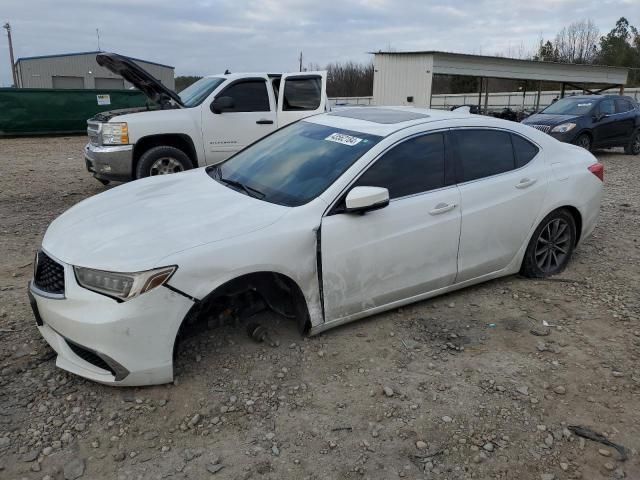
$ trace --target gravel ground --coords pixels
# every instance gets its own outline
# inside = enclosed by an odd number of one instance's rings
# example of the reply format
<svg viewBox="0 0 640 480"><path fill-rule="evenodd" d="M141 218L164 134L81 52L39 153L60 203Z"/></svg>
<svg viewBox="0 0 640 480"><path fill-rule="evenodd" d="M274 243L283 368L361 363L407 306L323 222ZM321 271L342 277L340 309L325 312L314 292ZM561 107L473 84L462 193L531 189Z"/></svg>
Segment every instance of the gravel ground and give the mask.
<svg viewBox="0 0 640 480"><path fill-rule="evenodd" d="M106 189L85 172L81 154L85 137L0 139L0 351L0 479L135 479L139 478L318 479L563 479L640 478L640 246L640 159L615 151L597 152L606 169L606 191L600 223L561 277L538 282L511 276L348 325L312 338L301 338L290 325L273 320L272 336L280 344L274 348L251 341L244 332L227 326L191 338L180 350L175 385L141 388L110 388L84 380L55 368L53 352L39 336L27 301L26 284L31 276L31 259L49 222L74 203ZM627 447L628 459L623 462L613 448L571 434L568 425L586 426Z"/></svg>

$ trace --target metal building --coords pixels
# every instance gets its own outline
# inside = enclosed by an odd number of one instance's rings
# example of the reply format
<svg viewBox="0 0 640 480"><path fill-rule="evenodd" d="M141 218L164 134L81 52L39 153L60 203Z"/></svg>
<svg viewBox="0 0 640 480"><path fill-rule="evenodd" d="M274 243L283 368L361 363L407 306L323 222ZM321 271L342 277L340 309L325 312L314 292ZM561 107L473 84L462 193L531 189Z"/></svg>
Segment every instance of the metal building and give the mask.
<svg viewBox="0 0 640 480"><path fill-rule="evenodd" d="M98 65L96 61L96 55L101 52L97 51L28 57L19 58L16 62L16 66L19 88L108 89L128 89L133 86L119 76ZM171 89L175 89L174 67L153 62L132 58L137 64L157 78L166 86Z"/></svg>
<svg viewBox="0 0 640 480"><path fill-rule="evenodd" d="M628 68L591 65L583 65L525 60L432 51L413 51L409 52L374 52L374 75L373 96L375 105L410 105L424 107L431 107L433 76L439 74L471 76L481 78L478 102L481 104L484 84L485 108L488 96L487 79L496 78L538 81L538 99L540 94L540 85L542 81L560 83L562 93L566 87L583 89L593 94L616 86L622 93L628 77Z"/></svg>

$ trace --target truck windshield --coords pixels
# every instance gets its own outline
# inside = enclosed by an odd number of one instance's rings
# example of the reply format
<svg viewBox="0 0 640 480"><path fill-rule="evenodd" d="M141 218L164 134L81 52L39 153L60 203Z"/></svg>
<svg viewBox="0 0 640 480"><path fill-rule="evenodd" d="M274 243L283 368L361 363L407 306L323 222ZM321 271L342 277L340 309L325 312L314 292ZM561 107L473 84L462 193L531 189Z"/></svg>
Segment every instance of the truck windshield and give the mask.
<svg viewBox="0 0 640 480"><path fill-rule="evenodd" d="M589 112L596 103L595 98L594 100L582 98L563 98L552 104L539 113L547 114L570 115L583 115Z"/></svg>
<svg viewBox="0 0 640 480"><path fill-rule="evenodd" d="M315 198L327 188L359 158L381 140L382 137L301 121L284 128L243 150L223 163L206 169L210 176L221 183L268 202L294 207L304 204Z"/></svg>
<svg viewBox="0 0 640 480"><path fill-rule="evenodd" d="M225 79L216 77L207 77L202 78L180 92L179 95L183 103L186 107L195 107L204 101Z"/></svg>

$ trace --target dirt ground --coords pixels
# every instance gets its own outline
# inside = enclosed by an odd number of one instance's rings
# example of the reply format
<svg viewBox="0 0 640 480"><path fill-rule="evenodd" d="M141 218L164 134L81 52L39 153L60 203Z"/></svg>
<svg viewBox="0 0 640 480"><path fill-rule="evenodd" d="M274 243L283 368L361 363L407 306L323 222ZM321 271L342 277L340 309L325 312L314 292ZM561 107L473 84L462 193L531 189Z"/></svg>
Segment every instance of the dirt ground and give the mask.
<svg viewBox="0 0 640 480"><path fill-rule="evenodd" d="M301 338L288 323L271 324L278 348L252 342L244 332L228 327L212 330L189 341L180 350L175 384L143 388L110 388L86 381L56 368L53 352L39 336L27 299L26 285L32 274L31 260L50 221L70 206L106 189L85 172L82 157L83 137L0 139L0 466L0 479L117 479L160 478L193 479L395 479L640 479L640 159L613 150L596 154L605 165L606 192L600 222L593 236L580 246L568 269L556 279L536 281L511 276L354 323L311 338ZM589 427L628 449L626 462L613 448L572 435L569 425Z"/></svg>

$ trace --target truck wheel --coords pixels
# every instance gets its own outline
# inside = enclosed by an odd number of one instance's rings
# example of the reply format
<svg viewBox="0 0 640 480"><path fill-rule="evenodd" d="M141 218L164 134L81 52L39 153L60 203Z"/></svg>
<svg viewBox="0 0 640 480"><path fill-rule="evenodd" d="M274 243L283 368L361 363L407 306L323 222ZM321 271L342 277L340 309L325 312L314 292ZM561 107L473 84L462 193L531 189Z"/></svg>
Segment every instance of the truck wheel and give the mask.
<svg viewBox="0 0 640 480"><path fill-rule="evenodd" d="M625 153L631 155L640 155L640 130L636 130L632 136L629 142L625 147Z"/></svg>
<svg viewBox="0 0 640 480"><path fill-rule="evenodd" d="M192 163L188 156L180 149L170 146L158 146L150 149L141 156L138 162L136 170L136 179L150 176L171 174L181 172L192 168Z"/></svg>

